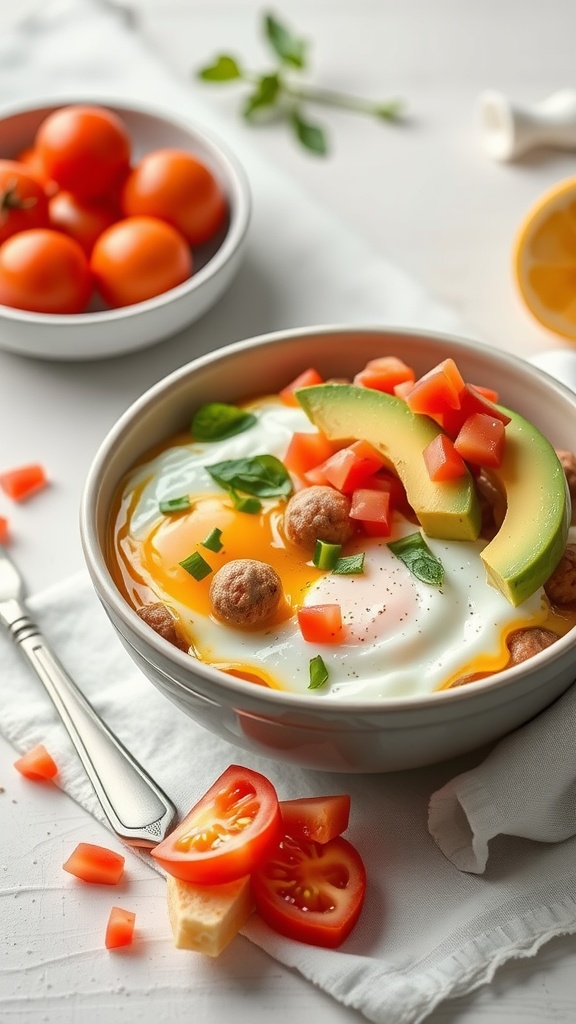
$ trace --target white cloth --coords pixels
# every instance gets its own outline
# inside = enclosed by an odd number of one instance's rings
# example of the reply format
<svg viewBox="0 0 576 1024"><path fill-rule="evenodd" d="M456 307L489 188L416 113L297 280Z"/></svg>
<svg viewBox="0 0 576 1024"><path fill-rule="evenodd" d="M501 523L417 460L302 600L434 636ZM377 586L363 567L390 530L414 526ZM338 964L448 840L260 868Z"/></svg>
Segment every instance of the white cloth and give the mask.
<svg viewBox="0 0 576 1024"><path fill-rule="evenodd" d="M338 952L313 949L273 934L254 916L244 931L251 940L341 1001L381 1024L409 1024L423 1020L441 1000L462 994L491 979L497 967L511 957L529 955L551 936L576 931L576 839L552 842L574 832L574 811L569 805L574 785L574 692L496 749L477 770L483 754L429 769L381 776L346 776L302 770L255 757L215 738L171 706L136 669L116 639L86 577L63 582L29 601L55 651L97 709L184 813L229 762L245 763L269 775L282 798L348 791L353 799L349 836L365 859L369 881L366 907L355 931ZM260 271L243 279L260 288L247 294L236 288L209 322L219 324L218 343L235 338L232 326L251 324L251 334L278 326L338 321L410 324L451 328L456 321L395 267L379 258L311 202L281 174L258 159L241 136L227 138L245 164L254 194L254 214L247 263ZM192 90L158 63L119 14L90 0L56 0L0 41L0 101L84 95L145 99L212 127L212 120ZM0 730L20 751L43 741L59 764L62 787L99 819L100 807L46 695L7 638L0 635ZM153 351L142 354L142 365L155 358ZM302 225L306 225L306 252L302 253ZM491 839L490 857L484 876L486 847ZM201 329L193 339L203 345Z"/></svg>

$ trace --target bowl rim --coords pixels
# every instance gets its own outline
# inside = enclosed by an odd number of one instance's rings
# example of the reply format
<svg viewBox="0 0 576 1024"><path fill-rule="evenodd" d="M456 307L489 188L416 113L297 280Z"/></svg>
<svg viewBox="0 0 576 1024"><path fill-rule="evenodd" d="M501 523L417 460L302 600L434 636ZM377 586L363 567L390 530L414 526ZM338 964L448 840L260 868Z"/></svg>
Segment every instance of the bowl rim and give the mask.
<svg viewBox="0 0 576 1024"><path fill-rule="evenodd" d="M169 644L148 627L120 594L112 578L98 540L95 517L100 476L105 469L109 454L136 418L166 390L203 367L256 348L271 349L276 343L298 338L340 334L391 334L396 339L417 339L444 342L462 351L479 350L503 366L544 377L551 389L576 405L576 394L552 376L518 356L474 339L441 331L387 325L323 324L270 332L232 343L198 357L176 369L149 388L130 405L110 429L93 457L80 498L80 536L85 559L93 584L103 603L108 602L119 621L124 620L141 641L144 649L151 646L161 659L175 662L181 669L190 670L190 655ZM447 704L475 704L484 693L506 690L513 681L524 674L526 662L516 665L474 682L473 686L461 686L410 696L385 696L377 699L343 698L328 701L324 695L307 691L303 694L263 687L224 672L198 660L194 664L194 672L216 687L215 692L226 691L233 697L255 698L257 703L278 711L285 709L316 713L360 715L430 709ZM548 664L560 659L572 644L569 632L548 648L528 659L532 670L544 661ZM177 682L192 694L195 688L178 678Z"/></svg>
<svg viewBox="0 0 576 1024"><path fill-rule="evenodd" d="M126 98L95 94L89 97L49 96L44 103L12 103L0 105L0 132L3 120L42 111L47 113L65 106L101 106L121 115L122 111L155 118L186 133L198 136L207 146L216 164L225 169L230 211L229 224L221 244L207 263L185 281L161 294L128 306L71 314L50 314L18 309L0 304L0 316L13 321L68 329L91 325L113 324L117 321L158 310L197 290L206 281L211 279L233 258L247 234L252 212L252 197L247 173L231 148L218 135L199 123L172 112L158 104L141 103Z"/></svg>

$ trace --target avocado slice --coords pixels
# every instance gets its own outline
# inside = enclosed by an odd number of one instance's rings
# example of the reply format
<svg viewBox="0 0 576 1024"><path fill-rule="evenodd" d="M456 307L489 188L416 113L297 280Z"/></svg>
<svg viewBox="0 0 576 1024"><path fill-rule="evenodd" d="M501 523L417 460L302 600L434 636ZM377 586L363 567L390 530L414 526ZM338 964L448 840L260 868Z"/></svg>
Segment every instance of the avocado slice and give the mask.
<svg viewBox="0 0 576 1024"><path fill-rule="evenodd" d="M295 395L312 423L331 440L351 441L359 439L366 440L380 452L402 481L409 501L425 533L432 537L448 540L474 540L480 535L481 513L473 479L470 473L456 480L439 483L430 480L422 455L423 450L442 429L429 418L411 411L404 400L377 390L350 384L328 383L299 389Z"/></svg>
<svg viewBox="0 0 576 1024"><path fill-rule="evenodd" d="M571 504L564 471L552 446L536 427L514 411L504 410L511 418L506 427L506 441L504 458L500 468L490 470L490 474L506 495L507 511L500 529L481 554L489 581L505 595L512 605L518 606L544 584L556 567L565 550L570 520Z"/></svg>

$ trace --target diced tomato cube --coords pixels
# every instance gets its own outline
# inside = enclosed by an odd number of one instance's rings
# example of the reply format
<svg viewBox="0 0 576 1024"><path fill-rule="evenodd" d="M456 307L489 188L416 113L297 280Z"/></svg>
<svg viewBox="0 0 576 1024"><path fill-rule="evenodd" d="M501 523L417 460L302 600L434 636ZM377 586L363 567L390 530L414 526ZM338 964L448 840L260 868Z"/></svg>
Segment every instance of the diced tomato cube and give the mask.
<svg viewBox="0 0 576 1024"><path fill-rule="evenodd" d="M452 358L447 358L425 374L415 382L406 399L407 404L413 412L428 415L442 413L460 407L460 393L466 384Z"/></svg>
<svg viewBox="0 0 576 1024"><path fill-rule="evenodd" d="M364 369L357 373L352 382L357 385L367 387L391 394L393 394L396 386L405 383L413 384L415 377L415 371L396 356L385 356L368 361Z"/></svg>
<svg viewBox="0 0 576 1024"><path fill-rule="evenodd" d="M394 386L394 396L406 401L408 395L411 391L413 387L413 382L409 381L404 381L406 382L399 383Z"/></svg>
<svg viewBox="0 0 576 1024"><path fill-rule="evenodd" d="M339 604L321 604L317 605L303 606L299 608L297 614L299 626L304 640L308 642L322 644L328 643L333 644L341 643L343 639L343 630L341 608Z"/></svg>
<svg viewBox="0 0 576 1024"><path fill-rule="evenodd" d="M485 467L500 467L503 458L505 445L505 424L500 420L482 413L474 413L465 421L454 442L455 450L466 460L477 465Z"/></svg>
<svg viewBox="0 0 576 1024"><path fill-rule="evenodd" d="M4 517L0 516L0 544L6 545L9 541L9 537L8 520Z"/></svg>
<svg viewBox="0 0 576 1024"><path fill-rule="evenodd" d="M334 451L334 446L322 432L295 432L292 436L283 460L284 464L289 471L294 473L298 476L303 476L307 471L316 467L330 457Z"/></svg>
<svg viewBox="0 0 576 1024"><path fill-rule="evenodd" d="M466 384L460 395L460 408L456 410L448 410L441 416L441 424L445 432L454 439L469 416L479 412L500 420L505 424L510 423L510 417L495 404L485 397L473 386Z"/></svg>
<svg viewBox="0 0 576 1024"><path fill-rule="evenodd" d="M342 833L348 828L351 802L348 794L312 797L281 801L279 803L285 834L298 841L312 841L324 844Z"/></svg>
<svg viewBox="0 0 576 1024"><path fill-rule="evenodd" d="M454 442L447 435L440 433L432 440L423 451L423 456L430 479L434 481L443 481L456 479L466 474L467 468L463 459L454 446Z"/></svg>
<svg viewBox="0 0 576 1024"><path fill-rule="evenodd" d="M47 478L44 468L39 464L30 464L0 473L0 486L11 499L18 502L25 500L47 485Z"/></svg>
<svg viewBox="0 0 576 1024"><path fill-rule="evenodd" d="M51 779L57 775L58 771L57 765L43 744L38 744L14 762L14 766L21 774L27 778L35 781Z"/></svg>
<svg viewBox="0 0 576 1024"><path fill-rule="evenodd" d="M304 479L308 485L331 486L327 478L324 473L323 468L324 463L312 468L304 473Z"/></svg>
<svg viewBox="0 0 576 1024"><path fill-rule="evenodd" d="M135 913L128 911L114 905L111 909L107 925L105 939L105 946L109 949L130 945L133 939L135 924Z"/></svg>
<svg viewBox="0 0 576 1024"><path fill-rule="evenodd" d="M499 399L499 395L498 391L488 387L481 385L469 384L468 386L479 393L483 397L489 401L497 403Z"/></svg>
<svg viewBox="0 0 576 1024"><path fill-rule="evenodd" d="M284 403L292 406L298 406L299 404L294 392L303 387L320 384L324 383L323 379L316 369L311 367L301 373L291 382L278 392L280 397Z"/></svg>
<svg viewBox="0 0 576 1024"><path fill-rule="evenodd" d="M107 848L98 845L86 843L79 843L62 867L65 870L86 882L93 883L114 885L118 883L123 873L125 860L123 856Z"/></svg>
<svg viewBox="0 0 576 1024"><path fill-rule="evenodd" d="M359 440L335 453L319 467L328 483L344 493L350 493L358 487L366 483L384 464L384 460L374 447L365 441Z"/></svg>
<svg viewBox="0 0 576 1024"><path fill-rule="evenodd" d="M359 488L352 493L351 502L350 518L361 521L364 526L371 524L372 528L370 531L372 535L388 536L391 530L391 495L389 490L380 490L368 488Z"/></svg>

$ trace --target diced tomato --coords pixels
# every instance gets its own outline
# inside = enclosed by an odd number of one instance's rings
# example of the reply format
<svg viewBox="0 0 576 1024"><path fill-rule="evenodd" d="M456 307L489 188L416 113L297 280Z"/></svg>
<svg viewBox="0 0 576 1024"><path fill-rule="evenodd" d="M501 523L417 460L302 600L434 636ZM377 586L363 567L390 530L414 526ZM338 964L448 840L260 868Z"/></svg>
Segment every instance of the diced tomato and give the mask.
<svg viewBox="0 0 576 1024"><path fill-rule="evenodd" d="M351 519L359 520L371 535L386 536L390 535L392 518L390 490L386 489L358 488L351 494L351 507L349 515Z"/></svg>
<svg viewBox="0 0 576 1024"><path fill-rule="evenodd" d="M107 848L95 844L79 843L63 866L63 869L88 883L115 885L119 882L124 870L125 858L121 855Z"/></svg>
<svg viewBox="0 0 576 1024"><path fill-rule="evenodd" d="M341 608L339 604L320 604L318 605L302 606L297 613L299 626L304 640L308 642L322 644L326 643L333 644L343 642L343 632Z"/></svg>
<svg viewBox="0 0 576 1024"><path fill-rule="evenodd" d="M280 397L284 403L292 406L299 406L295 393L297 389L305 387L324 383L323 379L317 370L311 367L301 373L291 382L278 392Z"/></svg>
<svg viewBox="0 0 576 1024"><path fill-rule="evenodd" d="M359 372L353 379L353 383L357 385L367 387L391 394L397 385L407 383L412 384L415 379L415 371L396 356L385 356L368 361L364 369Z"/></svg>
<svg viewBox="0 0 576 1024"><path fill-rule="evenodd" d="M0 473L0 486L13 501L23 501L47 485L47 480L44 468L39 464L30 464Z"/></svg>
<svg viewBox="0 0 576 1024"><path fill-rule="evenodd" d="M265 922L279 933L297 941L328 948L337 948L351 932L361 913L366 891L366 871L360 854L348 841L338 836L323 844L310 841L296 841L286 835L273 854L252 873L252 890L257 910Z"/></svg>
<svg viewBox="0 0 576 1024"><path fill-rule="evenodd" d="M318 466L331 456L334 451L334 446L322 432L295 432L292 436L283 460L284 464L289 471L301 477L308 471Z"/></svg>
<svg viewBox="0 0 576 1024"><path fill-rule="evenodd" d="M307 485L331 486L323 471L323 467L324 463L321 464L312 468L304 473L304 479Z"/></svg>
<svg viewBox="0 0 576 1024"><path fill-rule="evenodd" d="M497 403L499 399L499 393L495 390L486 386L480 385L469 384L468 386L479 393L483 397L489 401Z"/></svg>
<svg viewBox="0 0 576 1024"><path fill-rule="evenodd" d="M456 479L466 475L467 468L462 457L455 448L453 440L445 434L440 433L429 443L423 451L423 456L430 479L434 481L443 481Z"/></svg>
<svg viewBox="0 0 576 1024"><path fill-rule="evenodd" d="M0 544L5 545L9 542L9 537L8 520L4 517L0 516Z"/></svg>
<svg viewBox="0 0 576 1024"><path fill-rule="evenodd" d="M409 381L406 381L401 383L396 384L393 392L395 396L403 400L406 400L408 395L411 391L413 387L413 382Z"/></svg>
<svg viewBox="0 0 576 1024"><path fill-rule="evenodd" d="M454 439L468 417L476 413L482 413L500 420L505 424L510 423L510 417L495 404L481 394L479 390L470 385L466 384L460 394L460 408L455 410L448 410L441 416L439 421L446 433Z"/></svg>
<svg viewBox="0 0 576 1024"><path fill-rule="evenodd" d="M505 426L501 420L482 413L475 413L465 421L454 442L454 446L457 452L467 461L483 467L500 467L503 458L505 446Z"/></svg>
<svg viewBox="0 0 576 1024"><path fill-rule="evenodd" d="M105 937L105 946L109 949L130 945L133 939L135 924L135 913L113 905L111 909L107 925Z"/></svg>
<svg viewBox="0 0 576 1024"><path fill-rule="evenodd" d="M283 801L279 801L285 834L298 841L312 841L323 844L342 834L348 828L350 811L350 795L343 795L312 797Z"/></svg>
<svg viewBox="0 0 576 1024"><path fill-rule="evenodd" d="M281 834L281 817L276 792L271 782L262 775L247 768L231 764L199 800L179 826L150 852L157 862L170 874L183 880L204 884L216 884L230 881L251 873L256 864L263 860L276 845Z"/></svg>
<svg viewBox="0 0 576 1024"><path fill-rule="evenodd" d="M406 399L409 408L414 412L428 415L433 414L442 414L449 410L460 408L460 393L466 384L452 358L447 358L416 381Z"/></svg>
<svg viewBox="0 0 576 1024"><path fill-rule="evenodd" d="M362 486L384 465L384 459L374 447L364 440L358 440L348 446L337 451L319 467L328 482L337 489L345 493L349 493Z"/></svg>
<svg viewBox="0 0 576 1024"><path fill-rule="evenodd" d="M14 762L14 766L23 776L34 781L52 779L58 774L58 768L52 757L48 752L43 744L38 744Z"/></svg>

